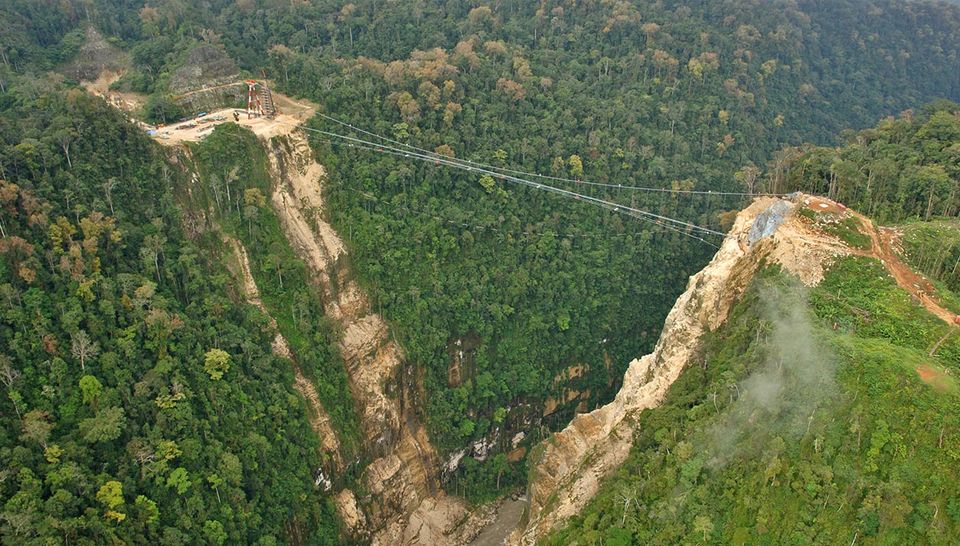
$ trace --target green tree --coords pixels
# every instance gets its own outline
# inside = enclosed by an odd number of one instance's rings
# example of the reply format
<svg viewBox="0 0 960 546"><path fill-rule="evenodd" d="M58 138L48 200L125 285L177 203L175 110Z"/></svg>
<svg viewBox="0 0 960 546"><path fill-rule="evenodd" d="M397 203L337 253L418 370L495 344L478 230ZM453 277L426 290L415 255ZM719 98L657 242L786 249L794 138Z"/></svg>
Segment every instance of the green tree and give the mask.
<svg viewBox="0 0 960 546"><path fill-rule="evenodd" d="M708 537L711 536L714 530L714 525L711 519L705 515L696 516L693 523L694 527L694 532L701 534L704 541L708 540Z"/></svg>
<svg viewBox="0 0 960 546"><path fill-rule="evenodd" d="M208 543L214 546L222 546L228 538L223 526L218 520L206 520L203 525L203 533Z"/></svg>
<svg viewBox="0 0 960 546"><path fill-rule="evenodd" d="M171 472L166 481L166 486L176 490L179 495L182 495L191 487L192 483L189 478L189 473L183 467L179 467Z"/></svg>
<svg viewBox="0 0 960 546"><path fill-rule="evenodd" d="M125 514L117 511L124 503L122 485L119 481L110 480L100 487L96 494L96 498L105 508L105 517L113 520L117 523L121 522L126 518Z"/></svg>
<svg viewBox="0 0 960 546"><path fill-rule="evenodd" d="M108 442L117 439L121 434L126 423L125 411L120 407L115 406L100 410L93 417L82 420L78 426L84 440L89 443Z"/></svg>
<svg viewBox="0 0 960 546"><path fill-rule="evenodd" d="M583 176L584 172L583 162L579 155L571 155L568 160L571 175L578 178Z"/></svg>
<svg viewBox="0 0 960 546"><path fill-rule="evenodd" d="M495 188L495 181L493 177L489 175L484 175L480 177L479 183L484 189L488 193L492 193Z"/></svg>
<svg viewBox="0 0 960 546"><path fill-rule="evenodd" d="M82 395L83 403L88 404L95 410L100 397L103 391L103 386L96 377L89 375L85 375L80 378L79 384Z"/></svg>
<svg viewBox="0 0 960 546"><path fill-rule="evenodd" d="M205 353L204 366L205 371L214 381L222 379L225 372L229 370L230 364L230 355L223 350L214 348L209 350Z"/></svg>
<svg viewBox="0 0 960 546"><path fill-rule="evenodd" d="M223 483L223 479L216 474L212 474L207 477L208 484L210 484L211 488L215 490L217 498L218 503L222 502L220 498L219 486Z"/></svg>

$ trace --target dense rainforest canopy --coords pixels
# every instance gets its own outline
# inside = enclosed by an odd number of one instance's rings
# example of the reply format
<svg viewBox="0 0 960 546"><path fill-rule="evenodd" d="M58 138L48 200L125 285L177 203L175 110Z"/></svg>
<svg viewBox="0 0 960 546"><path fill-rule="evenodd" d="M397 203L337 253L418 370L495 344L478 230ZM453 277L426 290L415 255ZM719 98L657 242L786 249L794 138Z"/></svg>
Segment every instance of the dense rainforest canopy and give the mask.
<svg viewBox="0 0 960 546"><path fill-rule="evenodd" d="M145 134L100 100L76 89L47 92L33 100L19 93L0 111L1 159L6 179L0 185L0 254L0 341L0 376L3 382L0 489L3 500L1 535L5 544L111 542L170 544L199 543L274 543L297 533L314 534L319 542L337 538L337 524L313 485L315 438L309 431L303 401L294 394L290 364L273 356L265 317L227 290L229 275L213 253L185 236L174 194L184 175ZM76 131L69 165L56 133L70 129Z"/></svg>
<svg viewBox="0 0 960 546"><path fill-rule="evenodd" d="M888 223L957 215L956 105L922 106L939 97L960 99L960 8L939 2L861 1L746 1L445 2L212 0L207 2L118 0L62 1L9 0L0 9L0 175L3 180L2 369L8 395L2 402L0 458L10 473L0 484L5 540L12 543L49 536L171 543L335 540L336 524L316 489L307 456L315 447L286 362L271 356L264 318L231 290L213 242L187 238L181 226L183 208L210 204L173 198L184 174L134 127L55 73L75 58L91 25L131 59L117 89L149 94L155 113L176 103L170 80L199 43L222 50L250 75L266 74L283 92L308 97L335 118L439 153L556 176L629 186L754 192L804 190L827 193ZM423 376L431 438L445 456L484 439L506 452L515 433L525 430L527 447L580 410L610 400L630 359L650 350L672 301L715 249L677 233L489 179L333 145L318 136L311 144L329 176L325 191L331 221L346 241L356 273ZM263 285L267 302L307 318L295 328L277 316L288 337L315 357L306 365L348 446L357 426L310 289ZM652 193L569 185L573 189L720 229L742 198ZM466 456L447 488L479 501L523 480L523 463L508 464L502 454L480 461ZM250 135L222 130L195 151L198 170L236 166L254 188L266 184ZM269 217L254 223L229 211L222 219L227 229L248 242L258 261L304 275ZM931 259L931 244L919 230L911 241L929 271L949 284L946 255ZM910 108L913 112L856 135L836 137L845 128L861 129ZM329 122L314 118L311 127L332 129ZM585 373L566 381L571 366Z"/></svg>

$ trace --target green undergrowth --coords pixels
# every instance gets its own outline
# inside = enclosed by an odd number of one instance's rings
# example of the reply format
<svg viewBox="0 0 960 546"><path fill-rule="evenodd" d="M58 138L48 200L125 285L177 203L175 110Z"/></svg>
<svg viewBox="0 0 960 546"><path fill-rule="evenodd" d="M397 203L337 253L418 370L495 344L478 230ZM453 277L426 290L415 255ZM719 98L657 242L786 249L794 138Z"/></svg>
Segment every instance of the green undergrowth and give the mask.
<svg viewBox="0 0 960 546"><path fill-rule="evenodd" d="M347 381L346 371L336 346L334 327L324 315L321 296L305 264L295 255L269 202L270 188L269 164L264 146L254 134L233 124L220 125L205 141L191 147L196 166L201 176L202 195L193 197L195 210L208 210L214 213L223 231L242 242L248 253L252 273L260 291L262 301L288 342L304 374L313 382L339 436L343 458L350 461L360 450L359 426ZM214 233L208 233L210 246L221 248L223 244ZM349 478L349 472L340 477Z"/></svg>
<svg viewBox="0 0 960 546"><path fill-rule="evenodd" d="M855 217L848 217L839 222L826 224L823 228L826 232L831 234L839 238L853 248L864 249L869 249L871 245L871 241L869 235L863 233L860 228L860 223Z"/></svg>
<svg viewBox="0 0 960 546"><path fill-rule="evenodd" d="M604 483L599 494L567 527L546 539L547 544L907 544L947 544L960 533L960 401L955 378L960 372L960 335L948 336L931 358L930 351L951 328L910 300L875 259L846 258L835 263L820 286L807 290L773 267L760 272L723 327L707 335L702 347L703 365L690 365L672 386L663 405L640 415L635 445L626 463Z"/></svg>
<svg viewBox="0 0 960 546"><path fill-rule="evenodd" d="M955 218L945 218L924 222L914 222L902 226L902 243L905 257L913 267L930 277L944 284L953 292L960 291L960 221ZM952 302L960 308L960 302L955 297Z"/></svg>

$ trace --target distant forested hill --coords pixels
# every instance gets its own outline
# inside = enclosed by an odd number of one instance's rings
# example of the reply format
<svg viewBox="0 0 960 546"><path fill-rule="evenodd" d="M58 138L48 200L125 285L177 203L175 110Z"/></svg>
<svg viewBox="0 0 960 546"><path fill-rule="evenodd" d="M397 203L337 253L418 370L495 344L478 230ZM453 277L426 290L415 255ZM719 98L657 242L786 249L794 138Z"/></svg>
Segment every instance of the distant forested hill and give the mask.
<svg viewBox="0 0 960 546"><path fill-rule="evenodd" d="M281 90L310 97L332 116L421 147L534 172L606 183L677 189L752 190L765 173L783 166L774 152L785 145L832 143L840 129L869 127L881 118L941 97L960 99L960 8L942 3L883 0L791 1L616 1L386 2L382 0L294 2L256 0L43 2L12 0L0 8L3 55L0 78L18 77L20 93L36 97L50 85L41 72L61 66L77 51L90 24L132 56L132 68L118 86L162 97L169 94L169 79L191 46L202 41L222 48L253 76L265 68ZM504 450L515 432L528 431L524 446L539 438L536 424L563 425L578 405L586 409L611 397L629 359L649 349L670 306L690 275L704 264L714 249L684 236L566 201L467 175L339 147L317 139L314 148L331 175L325 192L332 221L347 240L359 277L399 334L409 361L424 372L432 437L444 452L456 451L484 437ZM735 198L580 187L585 192L721 229L718 213L743 205ZM468 456L453 489L481 498L523 475L522 466L493 457L481 464ZM461 381L452 381L447 369L457 340L471 345L471 361ZM587 364L586 374L566 384L554 378L575 364ZM543 411L546 399L569 400L553 413ZM335 128L317 119L315 127Z"/></svg>

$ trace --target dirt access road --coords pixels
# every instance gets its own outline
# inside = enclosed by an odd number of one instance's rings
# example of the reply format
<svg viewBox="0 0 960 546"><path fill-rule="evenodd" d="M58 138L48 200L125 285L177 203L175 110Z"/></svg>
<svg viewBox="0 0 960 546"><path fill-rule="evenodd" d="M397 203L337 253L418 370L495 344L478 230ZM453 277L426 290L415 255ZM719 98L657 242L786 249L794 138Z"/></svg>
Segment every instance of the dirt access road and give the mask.
<svg viewBox="0 0 960 546"><path fill-rule="evenodd" d="M870 253L882 263L900 287L906 290L914 297L930 312L948 324L955 325L956 314L940 305L936 293L936 289L928 279L916 272L903 262L893 248L893 239L897 236L893 230L875 227L871 220L857 213L853 213L861 222L863 228L871 240L871 248Z"/></svg>
<svg viewBox="0 0 960 546"><path fill-rule="evenodd" d="M930 312L948 324L955 325L956 314L941 305L936 295L936 289L931 282L904 263L894 249L895 231L888 228L876 227L870 219L859 213L841 206L829 199L818 197L811 197L804 203L809 209L822 213L835 214L848 213L861 223L860 231L871 239L871 248L867 251L859 251L852 249L854 254L875 258L881 262L899 286L908 292Z"/></svg>

